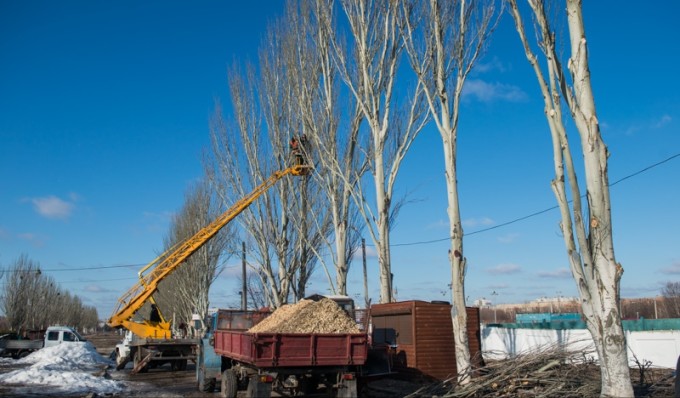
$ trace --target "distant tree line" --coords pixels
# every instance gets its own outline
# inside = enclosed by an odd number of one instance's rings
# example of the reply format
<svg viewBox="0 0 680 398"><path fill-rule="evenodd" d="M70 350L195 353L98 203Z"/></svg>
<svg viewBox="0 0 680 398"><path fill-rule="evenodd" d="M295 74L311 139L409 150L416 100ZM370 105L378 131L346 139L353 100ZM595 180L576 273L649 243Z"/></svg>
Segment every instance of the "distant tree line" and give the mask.
<svg viewBox="0 0 680 398"><path fill-rule="evenodd" d="M3 311L10 330L20 332L31 330L41 330L55 324L71 326L80 330L95 328L98 323L98 315L95 307L85 306L80 298L59 287L54 278L41 272L39 263L31 260L24 253L4 272L4 284L3 293L0 299L0 307Z"/></svg>
<svg viewBox="0 0 680 398"><path fill-rule="evenodd" d="M654 297L621 299L620 304L622 319L657 319L680 318L680 282L668 282L660 291L660 296ZM480 322L485 323L514 323L518 313L583 313L578 301L567 299L560 301L554 300L550 301L521 304L514 306L509 305L480 307Z"/></svg>

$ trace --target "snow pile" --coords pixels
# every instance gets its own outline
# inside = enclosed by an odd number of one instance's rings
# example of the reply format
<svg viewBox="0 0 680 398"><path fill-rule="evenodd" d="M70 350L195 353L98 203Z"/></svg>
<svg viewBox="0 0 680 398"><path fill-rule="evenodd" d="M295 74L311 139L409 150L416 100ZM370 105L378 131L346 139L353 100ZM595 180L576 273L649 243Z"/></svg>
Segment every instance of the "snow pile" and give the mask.
<svg viewBox="0 0 680 398"><path fill-rule="evenodd" d="M32 364L28 367L0 375L0 384L38 385L55 387L57 392L66 393L87 393L110 394L123 391L125 384L92 374L105 374L104 370L114 363L97 353L95 348L90 342L70 342L39 350L26 357L16 361L17 364Z"/></svg>
<svg viewBox="0 0 680 398"><path fill-rule="evenodd" d="M10 365L16 363L16 361L10 357L0 357L0 365Z"/></svg>

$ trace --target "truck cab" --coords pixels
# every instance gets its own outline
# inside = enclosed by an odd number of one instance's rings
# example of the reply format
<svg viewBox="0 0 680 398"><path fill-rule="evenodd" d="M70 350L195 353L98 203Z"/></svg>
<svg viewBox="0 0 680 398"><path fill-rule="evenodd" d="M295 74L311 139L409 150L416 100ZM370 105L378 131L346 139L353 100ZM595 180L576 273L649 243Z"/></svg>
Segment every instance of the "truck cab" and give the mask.
<svg viewBox="0 0 680 398"><path fill-rule="evenodd" d="M227 309L219 309L211 315L206 323L208 327L202 337L197 359L196 374L196 378L198 382L199 391L206 392L211 392L215 390L217 380L220 376L222 371L222 358L214 352L214 330L239 330L244 331L249 329L272 313L269 309L253 310Z"/></svg>
<svg viewBox="0 0 680 398"><path fill-rule="evenodd" d="M79 334L76 330L69 327L63 326L52 326L47 329L45 336L44 343L44 347L49 347L58 345L65 342L83 342L87 340Z"/></svg>
<svg viewBox="0 0 680 398"><path fill-rule="evenodd" d="M87 340L80 335L75 329L65 326L49 326L42 337L42 332L33 339L29 339L23 338L16 333L0 336L0 356L10 356L16 359L24 357L42 348L56 346L63 343L78 342L86 342Z"/></svg>

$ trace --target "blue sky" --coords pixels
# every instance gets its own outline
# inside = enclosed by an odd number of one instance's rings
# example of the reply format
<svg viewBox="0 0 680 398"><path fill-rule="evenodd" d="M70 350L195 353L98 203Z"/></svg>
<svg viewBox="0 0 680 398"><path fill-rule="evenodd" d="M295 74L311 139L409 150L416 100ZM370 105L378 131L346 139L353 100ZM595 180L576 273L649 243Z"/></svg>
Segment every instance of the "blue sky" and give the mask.
<svg viewBox="0 0 680 398"><path fill-rule="evenodd" d="M108 317L117 298L135 282L136 271L159 252L171 215L181 207L187 185L202 175L201 154L209 144L208 121L216 99L227 102L226 68L236 59L254 59L267 22L282 12L282 2L80 2L0 1L0 266L7 267L24 252L65 288L99 310L100 318ZM494 36L489 51L470 80L461 111L459 153L461 208L466 235L465 254L469 263L466 293L471 301L485 296L499 302L522 302L544 296L575 296L574 284L569 275L563 241L558 232L559 213L554 209L507 225L501 225L553 207L556 203L549 186L553 174L551 145L536 81L522 52L511 19L506 15ZM639 174L633 174L680 153L680 81L677 77L680 3L668 0L643 6L611 1L588 2L584 8L596 105L604 138L610 149L610 183L632 175L611 188L615 250L625 270L622 282L623 297L656 296L664 282L680 280L678 184L680 156ZM440 138L430 126L420 135L399 176L398 191L410 193L411 202L401 213L392 236L392 260L398 299L450 299L446 206ZM238 303L234 276L241 261L235 258L211 290L212 305L222 307ZM350 295L363 292L359 260L350 275ZM376 301L378 274L375 258L369 256L369 282ZM309 290L325 292L325 281L319 269Z"/></svg>

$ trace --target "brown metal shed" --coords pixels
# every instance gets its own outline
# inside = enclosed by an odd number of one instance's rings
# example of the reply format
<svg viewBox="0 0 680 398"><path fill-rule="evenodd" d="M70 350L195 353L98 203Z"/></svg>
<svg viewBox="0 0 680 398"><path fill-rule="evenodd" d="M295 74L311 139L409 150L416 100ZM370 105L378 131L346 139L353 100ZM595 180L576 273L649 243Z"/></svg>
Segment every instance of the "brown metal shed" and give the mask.
<svg viewBox="0 0 680 398"><path fill-rule="evenodd" d="M400 371L413 372L428 378L439 380L444 380L457 374L455 357L454 340L452 328L451 310L452 306L446 302L428 302L416 300L372 305L371 310L373 329L372 336L374 344L386 343L392 345L396 358L394 362L394 369ZM471 356L481 358L481 344L479 314L479 308L473 307L467 307L469 343Z"/></svg>

